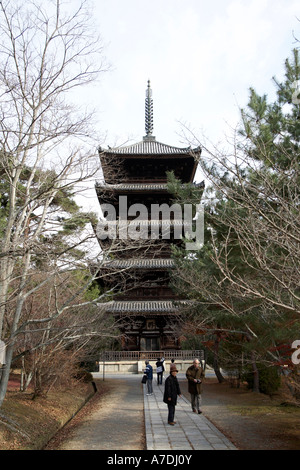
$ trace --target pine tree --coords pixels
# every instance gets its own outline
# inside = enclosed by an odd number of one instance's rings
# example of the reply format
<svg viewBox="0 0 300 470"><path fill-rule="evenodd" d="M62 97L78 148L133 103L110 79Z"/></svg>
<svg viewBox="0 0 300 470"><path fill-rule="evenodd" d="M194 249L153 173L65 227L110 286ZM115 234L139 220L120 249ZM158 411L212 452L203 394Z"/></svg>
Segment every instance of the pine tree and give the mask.
<svg viewBox="0 0 300 470"><path fill-rule="evenodd" d="M212 204L206 204L205 221L205 246L187 260L186 254L176 252L177 271L174 280L176 287L187 293L189 297L197 300L193 324L203 331L219 332L228 344L240 344L240 353L252 363L254 375L258 373L255 363L256 357L268 364L279 363L287 358L280 357L280 345L284 342L292 342L295 334L299 329L300 298L299 271L300 262L299 175L300 108L297 91L299 76L299 52L294 50L291 58L285 61L285 79L281 82L274 79L278 98L270 104L266 95L259 96L254 89L250 88L250 98L247 108L241 110L242 126L234 141L231 155L225 156L214 151L210 153L210 163L200 162L203 171L211 184Z"/></svg>

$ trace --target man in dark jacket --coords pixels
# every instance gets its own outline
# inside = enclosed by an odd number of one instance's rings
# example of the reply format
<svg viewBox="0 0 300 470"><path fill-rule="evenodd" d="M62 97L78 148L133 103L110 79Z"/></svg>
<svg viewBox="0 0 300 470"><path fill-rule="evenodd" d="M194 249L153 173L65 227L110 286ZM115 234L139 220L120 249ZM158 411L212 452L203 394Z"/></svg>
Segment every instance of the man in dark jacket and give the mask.
<svg viewBox="0 0 300 470"><path fill-rule="evenodd" d="M179 384L176 376L178 372L177 368L175 364L171 364L170 369L170 374L165 381L165 385L163 401L168 405L168 425L173 425L177 422L174 421L175 411L175 407L177 403L177 396L181 397L181 392Z"/></svg>
<svg viewBox="0 0 300 470"><path fill-rule="evenodd" d="M186 372L186 377L188 380L188 390L191 395L191 403L193 412L200 414L203 412L200 409L201 402L202 382L205 375L202 367L201 367L198 359L194 359L193 365L188 368Z"/></svg>

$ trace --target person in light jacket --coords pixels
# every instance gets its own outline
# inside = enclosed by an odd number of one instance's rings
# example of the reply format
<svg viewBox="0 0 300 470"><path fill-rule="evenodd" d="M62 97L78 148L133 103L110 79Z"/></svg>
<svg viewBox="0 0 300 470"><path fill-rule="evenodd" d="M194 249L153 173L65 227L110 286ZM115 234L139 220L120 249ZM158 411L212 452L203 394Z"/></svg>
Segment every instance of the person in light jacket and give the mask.
<svg viewBox="0 0 300 470"><path fill-rule="evenodd" d="M177 368L175 364L171 364L170 369L170 374L165 381L165 386L163 400L168 406L168 425L175 425L176 421L174 421L175 413L175 407L177 404L177 396L181 397L181 392L179 384L176 376L178 372Z"/></svg>
<svg viewBox="0 0 300 470"><path fill-rule="evenodd" d="M202 391L202 382L205 376L203 368L201 367L198 359L194 359L193 365L188 368L186 372L186 377L188 381L188 391L191 395L191 403L193 412L200 414L202 413L200 407L202 399L201 395Z"/></svg>
<svg viewBox="0 0 300 470"><path fill-rule="evenodd" d="M153 369L148 360L145 361L146 367L146 368L144 372L147 376L147 391L148 391L147 395L152 395L153 393L152 383L153 377Z"/></svg>

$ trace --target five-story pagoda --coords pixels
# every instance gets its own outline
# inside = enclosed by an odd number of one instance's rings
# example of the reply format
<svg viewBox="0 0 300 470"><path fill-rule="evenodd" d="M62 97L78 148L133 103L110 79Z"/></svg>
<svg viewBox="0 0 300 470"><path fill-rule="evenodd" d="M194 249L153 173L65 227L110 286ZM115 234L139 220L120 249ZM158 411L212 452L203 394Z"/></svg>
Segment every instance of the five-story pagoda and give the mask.
<svg viewBox="0 0 300 470"><path fill-rule="evenodd" d="M179 298L169 285L169 274L173 264L171 257L171 244L181 241L174 239L174 232L179 225L182 231L182 218L176 219L176 215L170 213L171 218L167 222L161 217L161 213L152 209L172 207L171 195L167 189L167 172L173 172L176 178L183 184L193 182L198 160L201 152L200 148L178 148L158 142L153 135L153 109L152 92L148 81L145 103L145 126L146 134L141 141L132 145L105 149L99 148L99 154L103 171L104 183L96 182L96 192L105 216L110 212L106 226L106 233L98 234L100 244L106 257L102 270L101 280L102 286L115 289L113 300L105 304L106 311L112 314L117 321L123 336L122 349L129 351L163 351L180 349L180 342L176 328L184 300Z"/></svg>

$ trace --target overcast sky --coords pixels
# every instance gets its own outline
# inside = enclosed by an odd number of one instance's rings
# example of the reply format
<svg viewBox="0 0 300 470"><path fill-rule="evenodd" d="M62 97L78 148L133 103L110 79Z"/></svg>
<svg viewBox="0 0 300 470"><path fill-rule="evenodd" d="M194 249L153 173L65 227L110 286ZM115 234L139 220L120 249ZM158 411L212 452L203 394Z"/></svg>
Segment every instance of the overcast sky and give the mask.
<svg viewBox="0 0 300 470"><path fill-rule="evenodd" d="M185 123L198 134L203 133L214 142L221 140L228 131L228 125L235 126L239 118L239 109L247 104L249 86L253 86L260 94L267 93L272 98L274 91L272 76L282 77L284 62L296 45L294 35L300 39L300 6L298 0L184 0L96 0L94 10L94 17L99 27L105 47L104 52L111 65L110 71L103 76L93 97L93 102L98 108L100 130L107 133L104 145L122 144L129 138L136 143L145 135L144 116L144 103L147 80L150 78L154 105L154 134L158 141L175 146L186 146L181 137L181 123Z"/></svg>
<svg viewBox="0 0 300 470"><path fill-rule="evenodd" d="M145 134L145 92L150 78L154 105L154 134L159 142L180 147L189 145L182 139L182 123L191 129L201 140L203 135L214 143L225 140L223 136L232 134L231 129L236 127L240 117L239 109L246 106L249 95L249 87L253 86L259 94L267 93L271 100L275 97L275 89L271 80L274 75L279 78L283 76L285 59L290 56L293 48L299 46L294 37L300 38L300 0L188 0L94 0L93 16L102 36L106 58L111 65L110 71L102 75L100 82L87 97L98 110L98 130L105 136L99 144L104 147L139 142ZM94 191L87 205L95 210ZM203 180L202 176L197 172L195 181Z"/></svg>

